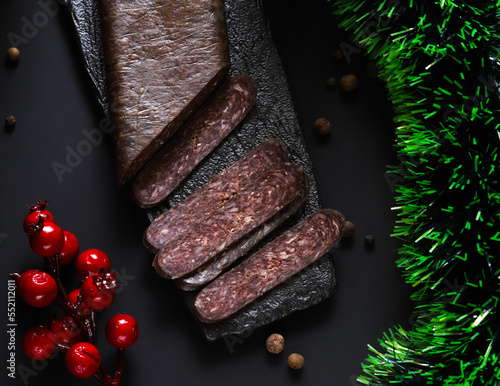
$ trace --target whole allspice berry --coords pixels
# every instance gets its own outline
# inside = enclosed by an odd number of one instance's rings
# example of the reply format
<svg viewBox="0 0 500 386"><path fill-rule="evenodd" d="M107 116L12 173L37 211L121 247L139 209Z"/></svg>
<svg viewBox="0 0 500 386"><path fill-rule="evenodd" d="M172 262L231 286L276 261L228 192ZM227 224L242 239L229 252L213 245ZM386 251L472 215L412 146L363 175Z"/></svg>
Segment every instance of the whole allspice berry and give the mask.
<svg viewBox="0 0 500 386"><path fill-rule="evenodd" d="M332 54L332 55L334 59L339 60L343 58L343 54L341 50L339 49L335 49Z"/></svg>
<svg viewBox="0 0 500 386"><path fill-rule="evenodd" d="M16 118L12 115L8 115L5 119L5 124L7 128L12 129L15 127L16 123Z"/></svg>
<svg viewBox="0 0 500 386"><path fill-rule="evenodd" d="M7 51L7 56L8 60L12 62L16 62L19 60L20 52L18 48L14 47L10 47Z"/></svg>
<svg viewBox="0 0 500 386"><path fill-rule="evenodd" d="M289 355L288 360L288 364L290 368L295 369L301 369L304 365L304 360L303 356L297 353L293 353Z"/></svg>
<svg viewBox="0 0 500 386"><path fill-rule="evenodd" d="M331 127L331 123L325 118L318 118L314 123L314 130L320 135L326 135L330 133Z"/></svg>
<svg viewBox="0 0 500 386"><path fill-rule="evenodd" d="M354 234L355 230L355 225L350 221L345 221L342 230L342 237L346 238L350 237Z"/></svg>
<svg viewBox="0 0 500 386"><path fill-rule="evenodd" d="M340 83L342 90L349 92L354 90L357 88L358 84L358 79L356 75L352 74L346 74L340 79Z"/></svg>
<svg viewBox="0 0 500 386"><path fill-rule="evenodd" d="M284 347L284 339L282 335L277 333L273 333L267 338L266 343L266 347L267 351L274 354L278 354L283 351Z"/></svg>

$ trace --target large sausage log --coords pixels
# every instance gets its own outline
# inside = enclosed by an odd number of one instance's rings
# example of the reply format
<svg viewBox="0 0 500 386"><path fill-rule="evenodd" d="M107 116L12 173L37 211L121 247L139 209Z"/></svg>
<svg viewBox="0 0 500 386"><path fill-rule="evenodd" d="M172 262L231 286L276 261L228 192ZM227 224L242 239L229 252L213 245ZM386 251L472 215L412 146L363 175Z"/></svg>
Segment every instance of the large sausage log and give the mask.
<svg viewBox="0 0 500 386"><path fill-rule="evenodd" d="M119 185L126 183L152 156L206 98L226 75L229 68L229 56L223 0L171 0L167 1L147 0L101 0L104 53L112 119L115 126L113 134L116 145L118 177Z"/></svg>
<svg viewBox="0 0 500 386"><path fill-rule="evenodd" d="M343 215L337 211L330 209L324 209L316 212L265 246L246 260L218 278L201 290L194 301L194 309L197 316L202 322L211 323L223 320L238 311L266 292L289 278L325 254L341 240L344 219Z"/></svg>
<svg viewBox="0 0 500 386"><path fill-rule="evenodd" d="M236 241L271 218L296 198L300 194L302 185L306 175L300 166L289 163L283 163L265 171L254 181L248 185L233 199L229 200L213 213L171 241L156 254L154 261L154 266L159 275L172 279L176 279L191 272L209 260Z"/></svg>
<svg viewBox="0 0 500 386"><path fill-rule="evenodd" d="M265 223L251 232L217 255L206 263L189 274L174 281L178 287L187 291L196 290L204 286L221 274L227 268L237 260L248 252L263 239L287 220L291 216L301 208L307 199L309 191L309 183L307 177L303 183L301 190L297 197L289 204Z"/></svg>
<svg viewBox="0 0 500 386"><path fill-rule="evenodd" d="M225 81L185 123L178 132L142 170L138 173L133 182L132 189L134 200L140 207L148 208L160 203L181 183L208 154L220 144L223 140L243 119L254 104L257 92L256 83L250 78L242 75L232 77Z"/></svg>
<svg viewBox="0 0 500 386"><path fill-rule="evenodd" d="M225 203L229 199L233 198L252 180L269 167L284 162L288 159L288 154L284 143L277 139L270 139L260 144L237 161L231 166L213 178L204 185L174 207L166 211L159 216L149 225L144 234L143 241L146 248L152 252L158 251L174 238L202 220Z"/></svg>

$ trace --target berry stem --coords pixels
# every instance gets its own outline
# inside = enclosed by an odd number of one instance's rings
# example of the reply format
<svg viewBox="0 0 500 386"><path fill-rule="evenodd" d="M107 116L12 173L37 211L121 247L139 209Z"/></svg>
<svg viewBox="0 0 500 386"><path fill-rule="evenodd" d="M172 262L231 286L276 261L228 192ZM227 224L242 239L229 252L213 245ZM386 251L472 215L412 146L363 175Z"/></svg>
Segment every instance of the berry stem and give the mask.
<svg viewBox="0 0 500 386"><path fill-rule="evenodd" d="M52 275L56 282L58 287L58 295L56 299L58 305L68 316L72 317L76 325L83 336L84 340L95 345L96 343L96 334L95 311L91 309L82 310L83 303L81 294L78 296L76 304L72 304L69 299L66 291L61 281L59 255L56 255L45 258ZM123 369L123 349L118 349L118 361L117 368L114 379L109 374L103 363L101 362L99 369L94 376L107 386L117 386L119 385ZM69 347L62 346L58 347L65 352L69 350ZM20 276L18 273L10 275L17 280Z"/></svg>
<svg viewBox="0 0 500 386"><path fill-rule="evenodd" d="M51 256L46 258L46 260L52 272L51 272L57 284L58 288L58 297L62 298L62 302L63 301L69 305L70 303L66 292L61 280L60 273L60 265L59 263L60 259L58 253L57 255Z"/></svg>
<svg viewBox="0 0 500 386"><path fill-rule="evenodd" d="M115 373L115 385L119 385L120 382L124 364L124 349L122 348L117 348L117 358L118 356L117 365L117 369Z"/></svg>

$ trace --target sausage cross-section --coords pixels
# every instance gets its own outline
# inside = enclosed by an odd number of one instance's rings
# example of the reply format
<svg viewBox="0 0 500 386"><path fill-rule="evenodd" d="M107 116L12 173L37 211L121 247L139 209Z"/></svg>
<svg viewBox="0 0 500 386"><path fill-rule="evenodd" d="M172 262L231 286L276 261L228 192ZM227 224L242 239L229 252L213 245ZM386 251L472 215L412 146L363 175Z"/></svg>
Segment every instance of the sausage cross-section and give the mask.
<svg viewBox="0 0 500 386"><path fill-rule="evenodd" d="M251 78L240 75L232 77L225 81L185 123L166 145L139 171L132 184L132 191L135 202L141 207L148 208L158 204L164 200L194 169L205 157L221 143L224 139L242 120L250 110L255 101L257 90L255 82Z"/></svg>
<svg viewBox="0 0 500 386"><path fill-rule="evenodd" d="M244 307L263 294L292 276L325 254L341 240L344 217L340 212L330 209L323 209L314 213L266 245L239 265L222 275L202 289L194 300L194 311L198 318L204 323L214 323L225 319Z"/></svg>
<svg viewBox="0 0 500 386"><path fill-rule="evenodd" d="M236 242L225 250L218 254L211 260L187 275L180 278L175 281L176 285L180 288L187 291L196 290L202 287L217 277L232 264L248 252L263 239L295 213L304 205L309 193L309 182L307 178L304 181L299 194L294 200L266 222Z"/></svg>
<svg viewBox="0 0 500 386"><path fill-rule="evenodd" d="M287 161L288 157L287 149L282 141L278 139L270 139L260 144L237 161L231 166L213 178L204 185L174 207L164 212L153 221L144 232L143 241L146 248L152 252L158 251L174 238L202 220L225 203L229 199L233 198L252 180L269 167Z"/></svg>
<svg viewBox="0 0 500 386"><path fill-rule="evenodd" d="M171 0L167 1L149 0L100 0L105 63L111 113L114 126L113 136L116 145L118 184L122 185L131 179L136 173L199 106L223 79L227 74L230 64L223 0Z"/></svg>
<svg viewBox="0 0 500 386"><path fill-rule="evenodd" d="M302 183L307 176L300 166L286 162L270 168L244 188L235 198L228 201L206 218L172 240L155 255L154 266L159 275L172 279L176 279L191 272L209 260L248 233L262 224L280 211L300 194Z"/></svg>

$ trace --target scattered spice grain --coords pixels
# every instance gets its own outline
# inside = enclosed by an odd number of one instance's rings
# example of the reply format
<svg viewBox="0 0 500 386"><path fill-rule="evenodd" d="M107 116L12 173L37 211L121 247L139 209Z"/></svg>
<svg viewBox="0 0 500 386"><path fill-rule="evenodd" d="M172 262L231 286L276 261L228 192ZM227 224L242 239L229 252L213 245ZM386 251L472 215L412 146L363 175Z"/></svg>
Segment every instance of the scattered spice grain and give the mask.
<svg viewBox="0 0 500 386"><path fill-rule="evenodd" d="M18 61L20 56L20 52L18 48L14 47L10 47L7 51L7 56L8 60L12 62L16 62Z"/></svg>
<svg viewBox="0 0 500 386"><path fill-rule="evenodd" d="M283 351L284 347L284 339L282 335L277 333L273 333L267 338L266 343L266 348L269 352L274 354L278 354Z"/></svg>
<svg viewBox="0 0 500 386"><path fill-rule="evenodd" d="M336 83L336 78L332 76L333 77L329 77L326 81L327 85L330 87L334 87Z"/></svg>
<svg viewBox="0 0 500 386"><path fill-rule="evenodd" d="M356 75L354 74L346 74L341 78L340 82L341 88L345 91L349 92L354 90L357 88L358 84L358 79Z"/></svg>
<svg viewBox="0 0 500 386"><path fill-rule="evenodd" d="M331 127L331 123L325 118L319 118L315 121L314 125L314 128L316 132L320 135L325 135L329 134Z"/></svg>
<svg viewBox="0 0 500 386"><path fill-rule="evenodd" d="M355 230L355 225L350 221L345 221L345 222L342 229L342 237L346 238L350 237L354 234Z"/></svg>
<svg viewBox="0 0 500 386"><path fill-rule="evenodd" d="M375 236L371 234L369 234L365 236L365 246L369 248L373 248L375 243Z"/></svg>
<svg viewBox="0 0 500 386"><path fill-rule="evenodd" d="M288 364L290 368L295 369L301 369L304 365L304 360L303 356L297 353L293 353L289 355L288 360Z"/></svg>
<svg viewBox="0 0 500 386"><path fill-rule="evenodd" d="M16 123L16 118L12 115L8 115L5 119L5 124L7 128L12 129L15 127Z"/></svg>

